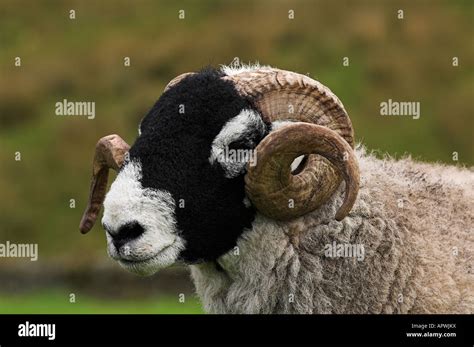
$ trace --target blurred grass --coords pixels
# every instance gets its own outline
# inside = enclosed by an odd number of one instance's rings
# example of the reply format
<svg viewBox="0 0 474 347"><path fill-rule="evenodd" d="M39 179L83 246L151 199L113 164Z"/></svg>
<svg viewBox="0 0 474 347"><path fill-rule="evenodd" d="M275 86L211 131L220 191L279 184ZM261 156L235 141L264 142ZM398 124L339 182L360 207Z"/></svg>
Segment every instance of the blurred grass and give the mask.
<svg viewBox="0 0 474 347"><path fill-rule="evenodd" d="M85 251L92 257L104 257L103 236L93 233L85 238L78 234L77 226L87 198L93 149L98 137L117 132L129 142L133 142L139 121L159 96L168 81L182 72L199 70L202 66L229 63L237 56L244 62L255 61L308 74L327 84L342 100L353 121L357 139L373 149L399 156L408 153L421 160L452 163L452 152L459 152L459 164L474 165L472 132L474 108L473 67L474 58L473 1L293 1L137 1L132 5L124 1L64 1L30 2L1 0L0 25L0 142L0 193L0 239L39 243L42 255L76 257L80 262ZM54 103L63 99L96 101L96 119L55 116ZM413 120L409 117L380 117L379 112L380 102L389 100L421 101L421 119ZM15 56L22 57L22 68L13 67ZM399 20L396 16L398 8L404 8L405 19ZM131 57L131 67L123 67L123 56ZM186 20L178 20L178 9L185 9ZM452 67L452 56L459 56L460 66ZM69 20L69 9L76 9L76 20ZM15 151L21 151L22 161L13 161ZM295 10L295 20L288 20L288 9ZM349 56L350 66L342 67L342 59ZM76 199L76 208L69 208L69 199Z"/></svg>
<svg viewBox="0 0 474 347"><path fill-rule="evenodd" d="M186 298L184 303L180 303L177 297L160 297L156 299L118 300L109 300L96 298L88 296L77 296L75 303L69 303L69 294L52 288L51 290L42 292L32 293L28 295L0 295L0 313L8 314L12 313L19 314L139 314L198 314L203 313L200 303L197 298Z"/></svg>
<svg viewBox="0 0 474 347"><path fill-rule="evenodd" d="M88 194L92 157L96 140L105 135L118 132L128 143L133 143L139 122L160 95L166 83L178 74L210 65L228 64L237 56L244 62L259 61L264 64L308 74L330 87L343 102L352 119L357 139L369 148L399 156L408 153L421 160L473 166L474 92L474 2L441 0L387 1L368 0L356 1L265 0L148 1L44 1L0 0L0 241L39 243L40 260L51 259L60 266L75 266L99 262L106 257L104 236L99 224L86 238L78 233L77 228ZM413 120L409 117L382 117L379 113L380 102L391 100L421 102L421 119ZM96 102L96 118L56 116L54 104L63 100ZM404 9L405 20L396 19L398 9ZM123 67L124 56L131 57L131 67ZM23 60L20 68L13 66L17 55ZM76 20L69 20L69 9L76 10ZM459 163L452 162L453 151L459 152ZM351 60L348 67L342 66L342 59L347 56ZM15 151L21 151L22 161L14 161ZM185 10L185 20L178 20L179 9ZM459 67L452 67L453 56L459 57ZM288 20L289 9L294 10L295 20ZM75 199L76 207L70 209L70 199Z"/></svg>

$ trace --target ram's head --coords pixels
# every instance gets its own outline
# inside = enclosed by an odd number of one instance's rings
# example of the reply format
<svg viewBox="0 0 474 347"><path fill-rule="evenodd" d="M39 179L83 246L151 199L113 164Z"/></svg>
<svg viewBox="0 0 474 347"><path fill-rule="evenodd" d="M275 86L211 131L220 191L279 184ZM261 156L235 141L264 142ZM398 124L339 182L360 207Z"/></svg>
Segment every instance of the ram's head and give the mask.
<svg viewBox="0 0 474 347"><path fill-rule="evenodd" d="M232 248L243 230L250 227L257 212L278 221L294 219L319 208L345 180L345 198L334 218L341 220L348 214L357 196L359 181L358 167L353 150L354 139L351 122L341 102L328 88L304 75L266 67L250 69L209 69L196 73L183 74L170 82L161 97L140 124L138 137L130 148L117 134L100 139L96 148L89 202L80 225L80 230L85 233L91 229L104 203L104 212L102 223L106 231L109 255L127 269L142 274L149 274L178 261L189 263L213 260ZM119 173L106 196L108 168L116 169ZM294 161L301 157L297 166Z"/></svg>

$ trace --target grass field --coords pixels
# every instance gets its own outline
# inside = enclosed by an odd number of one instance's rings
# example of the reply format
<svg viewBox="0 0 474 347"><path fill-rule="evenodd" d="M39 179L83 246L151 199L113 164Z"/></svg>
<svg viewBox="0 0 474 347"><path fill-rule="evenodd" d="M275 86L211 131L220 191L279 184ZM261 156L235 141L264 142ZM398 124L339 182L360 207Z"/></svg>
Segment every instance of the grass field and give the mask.
<svg viewBox="0 0 474 347"><path fill-rule="evenodd" d="M162 297L135 300L111 299L111 300L88 296L82 296L76 295L76 303L70 303L68 291L52 290L37 293L16 295L14 294L0 294L0 313L5 314L116 314L198 314L203 313L199 300L194 297L186 297L184 303L180 303L177 297Z"/></svg>

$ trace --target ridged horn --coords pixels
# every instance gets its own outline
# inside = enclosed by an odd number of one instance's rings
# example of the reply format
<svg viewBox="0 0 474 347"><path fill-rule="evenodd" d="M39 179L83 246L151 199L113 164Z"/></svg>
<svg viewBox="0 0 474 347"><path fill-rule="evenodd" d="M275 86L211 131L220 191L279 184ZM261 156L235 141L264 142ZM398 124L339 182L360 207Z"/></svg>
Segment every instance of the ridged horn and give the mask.
<svg viewBox="0 0 474 347"><path fill-rule="evenodd" d="M252 202L260 212L275 219L286 220L301 216L319 207L332 196L344 178L346 185L346 194L342 205L336 214L336 219L341 220L348 214L356 199L359 186L359 170L353 149L354 143L354 134L351 122L341 102L326 86L304 75L292 72L270 68L263 68L244 72L224 78L232 80L238 92L250 102L261 114L266 122L282 121L294 121L272 132L257 146L257 165L248 167L246 178L246 192ZM300 155L310 155L303 170L297 175L292 174L290 168L292 161Z"/></svg>
<svg viewBox="0 0 474 347"><path fill-rule="evenodd" d="M95 154L93 162L93 169L88 204L81 220L79 228L82 234L87 233L94 225L99 213L105 197L107 185L109 169L119 170L123 163L126 154L129 150L130 146L119 136L114 134L103 137L96 143Z"/></svg>

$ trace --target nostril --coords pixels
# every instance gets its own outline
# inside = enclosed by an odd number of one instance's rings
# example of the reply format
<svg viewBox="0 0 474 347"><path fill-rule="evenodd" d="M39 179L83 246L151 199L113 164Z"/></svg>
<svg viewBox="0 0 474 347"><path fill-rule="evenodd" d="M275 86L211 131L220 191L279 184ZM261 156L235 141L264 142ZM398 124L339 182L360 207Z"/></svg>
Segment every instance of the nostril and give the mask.
<svg viewBox="0 0 474 347"><path fill-rule="evenodd" d="M132 222L121 226L115 235L112 235L114 245L119 248L129 241L137 238L144 233L144 228L137 222Z"/></svg>

